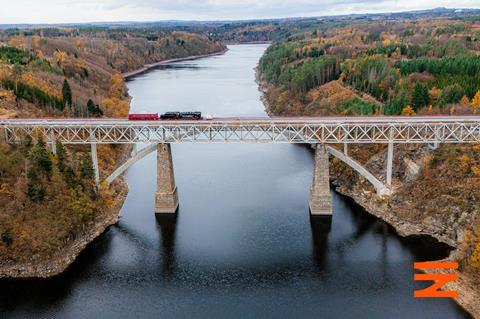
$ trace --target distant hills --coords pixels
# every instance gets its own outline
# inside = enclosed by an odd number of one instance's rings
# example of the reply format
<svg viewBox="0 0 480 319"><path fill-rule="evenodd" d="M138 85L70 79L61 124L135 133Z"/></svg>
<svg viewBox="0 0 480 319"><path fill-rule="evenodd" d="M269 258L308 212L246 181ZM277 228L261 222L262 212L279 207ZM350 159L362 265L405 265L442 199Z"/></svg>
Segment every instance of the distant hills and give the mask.
<svg viewBox="0 0 480 319"><path fill-rule="evenodd" d="M213 27L221 25L228 25L268 23L277 23L282 24L324 20L329 21L366 19L410 19L444 17L456 17L480 15L480 9L470 8L451 8L440 7L432 9L411 11L361 14L354 14L331 16L301 17L297 17L273 19L258 19L236 20L213 20L209 21L191 20L167 20L143 22L133 21L103 22L79 23L41 24L0 24L0 29L5 29L20 28L18 29L67 27L88 28L94 27L107 28L175 28L173 27L187 28L201 25Z"/></svg>

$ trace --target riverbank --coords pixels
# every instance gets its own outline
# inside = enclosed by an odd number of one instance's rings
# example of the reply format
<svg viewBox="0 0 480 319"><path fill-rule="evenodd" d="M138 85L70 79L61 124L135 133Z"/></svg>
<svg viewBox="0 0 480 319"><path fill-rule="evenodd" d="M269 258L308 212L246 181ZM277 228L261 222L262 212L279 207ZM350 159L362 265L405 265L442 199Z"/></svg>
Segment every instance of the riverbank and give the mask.
<svg viewBox="0 0 480 319"><path fill-rule="evenodd" d="M455 222L450 220L448 212L439 215L444 218L433 216L419 218L413 221L403 217L407 215L422 215L424 211L410 211L407 202L401 196L388 199L379 197L368 182L354 174L357 174L339 162L333 159L331 170L332 182L336 187L337 192L350 198L369 213L385 221L395 229L398 235L405 237L429 236L453 248L449 257L444 261L462 261L464 258L461 245L465 238L464 226L458 226L459 220L466 224L472 224L476 214L469 214L465 211L459 212L459 216ZM455 301L463 308L476 318L480 318L480 292L478 288L478 279L473 273L466 271L462 265L457 273L461 279L457 282L452 282L444 288L459 291L459 296ZM396 154L394 160L395 167L401 167L401 162L409 160L413 153L420 154L416 161L419 165L428 154L425 149L419 147L415 152L410 149L396 149ZM413 173L398 169L393 173L396 177L394 186L396 190L400 190L419 176ZM377 176L381 176L382 172L381 168L385 165L384 153L380 152L370 158L365 166ZM449 269L445 272L452 273Z"/></svg>
<svg viewBox="0 0 480 319"><path fill-rule="evenodd" d="M127 80L133 77L146 72L150 70L159 66L165 65L176 62L187 61L214 56L221 55L227 52L228 48L221 51L208 54L200 55L189 56L181 58L177 58L160 61L155 63L149 64L144 65L142 68L128 72L123 73L122 75L125 80Z"/></svg>
<svg viewBox="0 0 480 319"><path fill-rule="evenodd" d="M236 41L228 41L224 43L228 45L241 45L258 44L270 44L273 42L271 41L248 41L244 42Z"/></svg>
<svg viewBox="0 0 480 319"><path fill-rule="evenodd" d="M0 278L49 278L63 273L77 258L84 249L97 238L101 235L111 226L117 223L119 219L119 213L128 194L128 186L122 177L117 181L113 187L116 200L113 206L105 212L100 214L90 223L86 226L84 232L71 242L63 249L47 260L39 262L17 263L0 265Z"/></svg>
<svg viewBox="0 0 480 319"><path fill-rule="evenodd" d="M262 80L261 75L261 73L259 67L257 67L259 66L255 67L255 81L258 87L258 89L261 93L260 99L265 107L265 111L269 117L274 116L274 115L271 110L271 106L269 102L267 97L268 91L268 85L266 81Z"/></svg>
<svg viewBox="0 0 480 319"><path fill-rule="evenodd" d="M455 243L440 235L437 228L437 230L432 229L432 225L426 225L421 223L413 224L397 217L394 211L389 207L388 203L369 191L353 189L350 185L342 184L335 178L333 182L337 187L335 191L350 198L364 209L370 214L376 216L390 225L394 228L398 235L403 237L424 236L432 237L441 242L445 243L454 248L449 257L443 261L458 261L457 255L459 251ZM460 277L459 281L448 284L445 289L458 291L459 296L455 301L475 318L480 318L480 294L475 278L459 271L455 271ZM453 273L449 270L444 273Z"/></svg>

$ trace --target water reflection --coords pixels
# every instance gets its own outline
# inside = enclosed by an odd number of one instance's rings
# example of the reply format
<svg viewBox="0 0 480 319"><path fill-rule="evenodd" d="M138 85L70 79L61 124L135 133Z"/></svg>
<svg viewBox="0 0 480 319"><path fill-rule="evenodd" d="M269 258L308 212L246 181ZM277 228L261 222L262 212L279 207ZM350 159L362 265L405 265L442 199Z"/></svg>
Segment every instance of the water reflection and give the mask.
<svg viewBox="0 0 480 319"><path fill-rule="evenodd" d="M165 215L156 215L156 219L158 228L160 233L160 238L161 240L160 245L161 252L159 260L159 265L162 265L160 273L162 274L165 280L171 280L175 269L175 238L177 223L177 217L175 214L170 216L163 214Z"/></svg>
<svg viewBox="0 0 480 319"><path fill-rule="evenodd" d="M328 251L328 238L331 230L332 224L332 216L313 216L315 217L310 217L310 221L312 237L313 259L315 268L319 274L326 274L328 270L327 267L328 267L326 255Z"/></svg>

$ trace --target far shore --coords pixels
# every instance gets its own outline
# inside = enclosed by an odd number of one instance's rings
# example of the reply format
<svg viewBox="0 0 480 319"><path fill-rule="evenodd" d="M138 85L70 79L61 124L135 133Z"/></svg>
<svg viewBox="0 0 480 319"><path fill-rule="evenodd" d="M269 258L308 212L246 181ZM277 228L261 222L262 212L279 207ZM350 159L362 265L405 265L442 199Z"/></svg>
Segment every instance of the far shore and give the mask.
<svg viewBox="0 0 480 319"><path fill-rule="evenodd" d="M228 48L226 49L221 51L208 54L190 56L165 60L150 64L145 64L142 68L132 71L123 73L122 75L125 80L127 80L135 76L143 73L151 69L155 68L159 66L165 65L176 62L187 61L192 60L209 57L212 56L221 55L227 52Z"/></svg>
<svg viewBox="0 0 480 319"><path fill-rule="evenodd" d="M248 41L242 42L238 41L234 41L230 42L228 41L224 43L228 45L244 45L253 44L272 44L272 41Z"/></svg>

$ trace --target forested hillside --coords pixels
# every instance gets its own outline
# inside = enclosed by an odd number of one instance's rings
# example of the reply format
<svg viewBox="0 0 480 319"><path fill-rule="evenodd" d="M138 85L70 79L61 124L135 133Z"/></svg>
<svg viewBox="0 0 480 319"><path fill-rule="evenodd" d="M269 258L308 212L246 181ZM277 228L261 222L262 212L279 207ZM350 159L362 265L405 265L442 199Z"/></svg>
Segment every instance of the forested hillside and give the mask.
<svg viewBox="0 0 480 319"><path fill-rule="evenodd" d="M162 32L181 31L205 35L211 39L229 43L241 43L275 41L282 41L288 39L301 39L306 33L354 24L362 24L380 20L394 22L408 20L449 18L462 19L480 15L480 9L465 9L459 10L451 8L444 8L440 7L434 9L404 12L356 14L334 16L300 17L273 19L262 19L231 21L172 21L138 22L124 23L130 28L134 28L140 32L164 31ZM91 28L98 28L119 29L118 25L92 24Z"/></svg>
<svg viewBox="0 0 480 319"><path fill-rule="evenodd" d="M416 19L363 21L346 25L337 22L275 42L267 50L259 63L258 76L268 111L276 115L397 115L414 116L418 114L478 114L480 106L480 15L456 18ZM454 258L461 263L462 280L475 288L469 294L480 286L480 212L478 202L480 195L480 145L443 145L435 151L428 151L425 147L397 145L395 149L394 195L387 199L379 199L370 185L350 168L333 159L332 174L340 190L397 227L409 228L408 233L428 234L444 240L457 248ZM378 145L370 147L363 145L349 149L349 154L382 179L385 175L386 148ZM418 174L409 174L406 162L418 167ZM468 302L468 308L477 313L480 308Z"/></svg>
<svg viewBox="0 0 480 319"><path fill-rule="evenodd" d="M28 117L124 117L128 115L130 98L121 73L140 68L144 65L169 59L220 52L225 49L224 45L210 40L203 36L177 32L103 31L84 29L51 28L22 30L14 29L0 32L0 118ZM121 182L117 182L110 188L102 184L100 188L95 187L89 150L88 146L69 146L57 145L57 155L53 155L43 138L27 139L22 145L16 146L0 143L0 278L2 266L26 263L33 264L49 260L91 228L122 201L127 187ZM103 177L117 165L117 159L127 151L125 147L103 145L98 147L100 170Z"/></svg>
<svg viewBox="0 0 480 319"><path fill-rule="evenodd" d="M336 24L276 43L269 48L260 62L259 69L266 93L266 99L273 113L286 114L301 112L305 114L381 114L392 115L422 113L474 113L480 104L480 18L448 19L391 21L387 20L343 26ZM322 94L323 86L332 81L338 81L338 92L330 92L336 96L334 100Z"/></svg>

